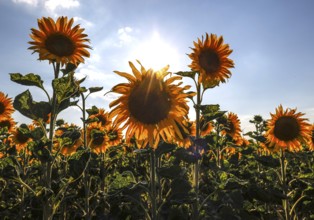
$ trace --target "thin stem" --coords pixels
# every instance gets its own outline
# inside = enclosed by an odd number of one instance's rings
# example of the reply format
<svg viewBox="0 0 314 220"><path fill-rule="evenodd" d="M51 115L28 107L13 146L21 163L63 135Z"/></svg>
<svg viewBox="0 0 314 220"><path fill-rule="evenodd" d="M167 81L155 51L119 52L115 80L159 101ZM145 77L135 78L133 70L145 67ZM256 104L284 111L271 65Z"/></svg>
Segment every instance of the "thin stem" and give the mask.
<svg viewBox="0 0 314 220"><path fill-rule="evenodd" d="M152 211L151 216L152 214L152 220L156 220L157 218L157 204L156 199L157 201L156 190L156 159L155 152L152 148L151 150L150 157L150 173L151 191L151 199Z"/></svg>
<svg viewBox="0 0 314 220"><path fill-rule="evenodd" d="M281 148L280 153L280 157L281 173L282 187L283 193L285 196L286 198L288 195L288 190L286 176L286 161L284 149L283 151ZM283 206L285 213L285 218L286 220L290 220L289 202L287 197L286 199L283 199Z"/></svg>
<svg viewBox="0 0 314 220"><path fill-rule="evenodd" d="M194 191L195 189L196 199L194 204L193 202L193 219L197 220L199 217L198 209L199 205L199 199L198 201L199 193L199 171L200 167L199 160L197 160L194 165L193 181ZM196 102L197 102L195 110L196 112L196 139L199 139L200 135L200 115L201 95L201 85L198 83L196 83L197 94L197 98ZM198 157L199 152L199 148L198 145L195 145L195 153Z"/></svg>

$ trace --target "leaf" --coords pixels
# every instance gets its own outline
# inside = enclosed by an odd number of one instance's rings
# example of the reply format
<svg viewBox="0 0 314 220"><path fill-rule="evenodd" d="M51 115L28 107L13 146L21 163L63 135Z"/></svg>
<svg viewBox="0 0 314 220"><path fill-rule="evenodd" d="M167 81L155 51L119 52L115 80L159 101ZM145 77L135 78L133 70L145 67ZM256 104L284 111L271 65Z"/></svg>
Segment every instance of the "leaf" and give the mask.
<svg viewBox="0 0 314 220"><path fill-rule="evenodd" d="M41 88L43 88L43 81L42 81L40 76L32 73L26 74L24 77L22 74L18 73L10 73L10 77L11 81L16 82L16 83L28 86L35 86Z"/></svg>
<svg viewBox="0 0 314 220"><path fill-rule="evenodd" d="M102 87L90 87L89 89L90 93L94 93L102 90L104 88Z"/></svg>
<svg viewBox="0 0 314 220"><path fill-rule="evenodd" d="M197 72L195 71L180 71L176 73L174 73L174 74L184 77L189 77L193 79L194 79Z"/></svg>
<svg viewBox="0 0 314 220"><path fill-rule="evenodd" d="M189 181L183 178L178 177L180 178L175 178L171 183L171 190L173 194L180 193L189 193L189 192L192 188L192 187Z"/></svg>
<svg viewBox="0 0 314 220"><path fill-rule="evenodd" d="M47 102L37 102L33 101L31 93L27 89L26 91L16 96L13 103L14 108L17 110L23 115L31 119L37 120L41 119L45 121L49 120L48 119L48 115L51 111L51 105Z"/></svg>
<svg viewBox="0 0 314 220"><path fill-rule="evenodd" d="M55 79L52 81L52 85L54 90L56 94L57 100L59 104L66 99L72 98L78 96L79 87L74 81L73 74L69 74L60 78Z"/></svg>
<svg viewBox="0 0 314 220"><path fill-rule="evenodd" d="M218 104L212 104L208 105L200 105L199 107L202 113L202 114L215 113L219 111L220 109L220 105Z"/></svg>
<svg viewBox="0 0 314 220"><path fill-rule="evenodd" d="M87 112L89 116L96 114L100 113L99 112L99 110L96 106L92 106L92 108L88 109L86 109L86 113Z"/></svg>

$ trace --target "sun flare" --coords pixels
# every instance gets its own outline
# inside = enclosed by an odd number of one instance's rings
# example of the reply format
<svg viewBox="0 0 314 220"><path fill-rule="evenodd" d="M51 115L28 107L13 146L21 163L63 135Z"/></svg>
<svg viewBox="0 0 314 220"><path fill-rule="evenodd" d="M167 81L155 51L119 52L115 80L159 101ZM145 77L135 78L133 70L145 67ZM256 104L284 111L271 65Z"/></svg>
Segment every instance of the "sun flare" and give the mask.
<svg viewBox="0 0 314 220"><path fill-rule="evenodd" d="M130 54L130 59L134 59L141 60L144 66L157 70L161 69L168 64L171 65L172 69L176 69L180 68L180 61L179 63L180 58L179 54L175 48L170 44L165 41L159 34L158 32L154 32L151 37L147 40L139 43L136 47Z"/></svg>

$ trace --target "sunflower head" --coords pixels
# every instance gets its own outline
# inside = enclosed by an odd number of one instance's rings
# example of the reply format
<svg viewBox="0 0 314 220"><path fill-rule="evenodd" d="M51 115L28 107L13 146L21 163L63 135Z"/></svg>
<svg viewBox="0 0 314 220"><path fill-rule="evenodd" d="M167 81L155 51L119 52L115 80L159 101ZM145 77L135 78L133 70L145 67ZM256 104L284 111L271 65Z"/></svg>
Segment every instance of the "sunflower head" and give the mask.
<svg viewBox="0 0 314 220"><path fill-rule="evenodd" d="M108 146L108 143L109 139L104 128L102 127L100 123L94 122L92 123L90 123L87 127L87 144L91 149L93 151L97 153L104 153L106 150Z"/></svg>
<svg viewBox="0 0 314 220"><path fill-rule="evenodd" d="M111 127L109 126L113 123L112 122L109 116L109 113L104 110L105 109L100 108L99 110L98 108L98 113L94 114L93 114L89 117L90 119L97 118L97 123L100 123L102 127L106 128Z"/></svg>
<svg viewBox="0 0 314 220"><path fill-rule="evenodd" d="M192 62L189 66L193 71L199 72L199 82L201 82L205 88L217 86L221 82L226 82L226 79L230 78L231 74L228 68L233 68L234 64L232 60L227 57L232 53L232 51L227 44L223 44L223 36L217 37L214 33L209 36L206 32L206 36L205 41L202 36L202 40L198 39L198 42L194 42L194 48L190 48L194 51L188 55L191 58Z"/></svg>
<svg viewBox="0 0 314 220"><path fill-rule="evenodd" d="M129 82L119 84L113 87L112 91L121 95L119 98L110 103L110 107L115 107L111 110L110 115L114 120L114 126L119 126L124 123L122 129L126 129L126 138L127 140L133 137L138 141L148 141L151 147L156 148L161 137L166 141L175 133L181 138L183 137L177 125L182 123L182 119L187 118L189 108L186 99L192 95L185 93L185 90L191 88L188 86L183 87L172 83L176 80L180 80L181 76L175 76L164 79L169 74L168 71L169 65L159 71L155 72L151 69L147 70L139 63L142 69L138 70L131 62L129 62L133 75L124 72L114 71L119 75L126 78Z"/></svg>
<svg viewBox="0 0 314 220"><path fill-rule="evenodd" d="M195 137L196 135L196 126L195 122L187 121L188 120L184 121L183 122L180 126L178 123L178 127L180 130L181 135L182 133L182 138L175 136L176 142L180 147L188 148L193 145L193 142L190 137L193 136ZM168 142L171 142L171 140L168 140Z"/></svg>
<svg viewBox="0 0 314 220"><path fill-rule="evenodd" d="M200 119L200 134L201 136L205 136L209 134L213 131L214 127L212 122L211 121L207 121L205 117L202 116Z"/></svg>
<svg viewBox="0 0 314 220"><path fill-rule="evenodd" d="M274 114L271 113L271 118L268 122L267 127L266 137L271 145L275 145L281 148L286 149L290 151L296 151L301 150L302 144L308 141L310 137L310 126L306 119L301 117L305 114L301 113L296 113L296 109L289 109L289 108L284 111L282 105L281 105L276 109L276 113Z"/></svg>
<svg viewBox="0 0 314 220"><path fill-rule="evenodd" d="M12 99L7 97L8 96L1 92L0 93L0 120L11 117L11 115L14 111L13 105L12 103Z"/></svg>
<svg viewBox="0 0 314 220"><path fill-rule="evenodd" d="M32 139L29 135L30 128L34 127L30 125L28 129L28 131L24 128L23 130L20 126L20 128L15 128L13 132L12 133L12 138L11 136L12 141L15 145L17 151L20 152L22 150L24 150L28 143L28 142L32 141Z"/></svg>
<svg viewBox="0 0 314 220"><path fill-rule="evenodd" d="M15 124L16 124L13 119L14 118L9 117L9 118L0 119L0 128L4 128L5 127L7 128L9 133L13 132L15 128Z"/></svg>
<svg viewBox="0 0 314 220"><path fill-rule="evenodd" d="M32 28L32 32L30 36L33 40L29 42L32 46L28 48L35 52L39 53L39 60L49 60L49 62L55 62L63 64L71 63L76 65L79 63L84 63L84 57L89 57L90 53L86 50L92 48L85 42L89 42L89 39L86 39L87 35L82 32L85 30L78 25L72 27L74 21L72 17L69 21L67 17L61 16L55 21L49 17L43 17L42 19L38 19L38 24L39 30Z"/></svg>
<svg viewBox="0 0 314 220"><path fill-rule="evenodd" d="M227 114L226 120L226 124L224 125L224 129L220 132L224 135L228 135L235 141L241 140L241 132L240 121L237 115L231 112Z"/></svg>

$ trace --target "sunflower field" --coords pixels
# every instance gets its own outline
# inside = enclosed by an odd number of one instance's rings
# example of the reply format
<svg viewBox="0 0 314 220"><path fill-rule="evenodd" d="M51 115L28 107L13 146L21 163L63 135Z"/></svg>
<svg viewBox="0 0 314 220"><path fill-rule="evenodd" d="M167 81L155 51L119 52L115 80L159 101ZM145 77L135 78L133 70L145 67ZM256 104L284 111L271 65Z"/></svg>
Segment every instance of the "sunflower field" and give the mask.
<svg viewBox="0 0 314 220"><path fill-rule="evenodd" d="M90 56L90 42L80 25L73 25L74 20L63 16L55 20L49 17L38 18L38 29L31 29L29 49L38 54L41 61L47 61L55 74L49 88L45 88L43 80L36 74L10 73L10 80L26 87L34 87L45 94L47 100L35 101L29 89L13 98L0 91L0 219L129 219L167 220L174 219L282 219L289 220L314 219L314 124L310 123L302 112L279 105L267 120L255 114L250 121L256 130L245 133L241 133L241 124L237 114L220 108L219 104L203 103L203 95L209 90L226 82L232 75L233 61L229 57L232 51L221 35L207 34L193 42L192 52L188 55L191 60L190 71L168 72L169 65L157 71L143 66L140 61L129 62L130 72L113 71L123 82L113 86L109 92L119 96L109 104L109 110L96 105L86 109L90 93L102 92L102 87L84 87L85 78L77 79L75 72L77 67L84 64L84 60ZM74 106L80 109L81 124L70 124L59 116L60 112ZM31 124L17 123L12 116L14 110L32 120ZM188 78L192 85L184 85L182 78ZM195 120L188 119L190 114L195 114Z"/></svg>

